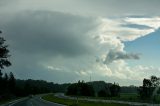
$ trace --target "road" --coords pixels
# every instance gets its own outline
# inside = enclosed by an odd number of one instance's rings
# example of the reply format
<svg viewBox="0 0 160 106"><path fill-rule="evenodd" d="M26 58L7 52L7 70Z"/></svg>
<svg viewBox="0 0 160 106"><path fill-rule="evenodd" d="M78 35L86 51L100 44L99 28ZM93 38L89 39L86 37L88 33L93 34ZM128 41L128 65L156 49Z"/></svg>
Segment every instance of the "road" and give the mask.
<svg viewBox="0 0 160 106"><path fill-rule="evenodd" d="M66 106L64 105L55 103L43 100L42 98L41 100L41 96L44 96L42 95L40 96L35 96L31 98L28 97L14 102L4 105L0 105L1 106ZM152 104L146 103L130 102L123 101L111 100L103 100L99 99L83 98L79 98L79 100L84 100L93 102L97 102L112 103L117 103L124 104L128 104L132 106L143 106L141 105L148 106L160 106L160 104ZM66 96L62 93L58 93L54 95L60 98L70 99L74 100L78 98L74 97Z"/></svg>
<svg viewBox="0 0 160 106"><path fill-rule="evenodd" d="M40 96L35 96L31 98L29 98L29 97L22 100L17 101L9 104L3 106L66 106L64 105L63 105L51 102L46 101L41 99Z"/></svg>

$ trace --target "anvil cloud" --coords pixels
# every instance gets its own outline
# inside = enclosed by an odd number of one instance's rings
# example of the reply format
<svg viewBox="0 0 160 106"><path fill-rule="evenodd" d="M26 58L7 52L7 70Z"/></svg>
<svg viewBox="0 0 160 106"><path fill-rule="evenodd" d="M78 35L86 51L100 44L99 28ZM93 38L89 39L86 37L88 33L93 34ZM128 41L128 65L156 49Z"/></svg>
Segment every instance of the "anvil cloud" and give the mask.
<svg viewBox="0 0 160 106"><path fill-rule="evenodd" d="M148 75L152 75L152 73L160 71L158 67L148 66L148 67L143 64L134 64L133 66L131 61L140 61L143 56L140 52L128 51L124 48L126 48L125 42L132 42L138 39L146 36L159 30L160 24L160 18L153 5L157 6L158 1L156 0L154 2L150 3L152 8L148 11L141 9L139 5L135 5L139 11L134 9L130 2L125 0L119 4L116 0L103 0L90 2L90 0L82 1L71 0L67 1L51 1L53 0L41 1L35 0L34 2L30 0L26 1L22 0L15 0L15 2L11 2L2 0L0 10L0 28L3 32L2 36L5 36L12 55L10 59L13 64L8 70L13 72L18 78L27 79L25 78L42 79L61 83L68 82L74 82L78 80L83 80L88 81L91 75L93 80L106 80L111 82L115 81L120 83L122 85L139 84L142 78L146 76L145 72L151 70ZM145 4L145 7L149 6L149 1L140 0L139 4ZM124 4L129 4L130 6L124 7ZM155 11L155 15L150 15L154 11ZM14 10L10 9L15 6ZM101 6L104 8L97 8ZM138 1L134 2L138 4ZM113 8L110 4L113 4ZM75 8L79 6L79 9ZM84 8L81 7L83 4ZM109 6L104 6L105 4Z"/></svg>

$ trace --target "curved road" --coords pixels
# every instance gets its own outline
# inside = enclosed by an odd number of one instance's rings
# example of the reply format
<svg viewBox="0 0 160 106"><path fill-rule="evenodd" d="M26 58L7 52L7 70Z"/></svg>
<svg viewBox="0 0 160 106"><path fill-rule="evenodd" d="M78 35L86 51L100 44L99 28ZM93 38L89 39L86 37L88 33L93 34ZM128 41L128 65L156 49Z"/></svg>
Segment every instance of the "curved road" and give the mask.
<svg viewBox="0 0 160 106"><path fill-rule="evenodd" d="M32 98L28 98L14 102L3 106L66 106L64 105L59 104L51 102L50 102L43 100L42 100L40 96L35 96Z"/></svg>
<svg viewBox="0 0 160 106"><path fill-rule="evenodd" d="M44 99L40 99L42 98L40 97L44 95L39 96L41 95L37 96L35 96L31 98L28 97L20 100L15 101L11 103L4 105L0 105L1 106L66 106L64 105L55 103L43 100ZM109 100L103 100L97 99L83 98L79 98L79 100L85 100L93 102L102 102L106 103L104 102L109 103L119 103L132 105L136 106L137 104L137 106L141 105L142 106L142 105L149 106L160 106L160 104L152 104L146 103L130 102L123 101ZM60 97L58 98L72 99L74 100L78 98L74 97L72 97L66 96L62 93L58 93L54 96Z"/></svg>

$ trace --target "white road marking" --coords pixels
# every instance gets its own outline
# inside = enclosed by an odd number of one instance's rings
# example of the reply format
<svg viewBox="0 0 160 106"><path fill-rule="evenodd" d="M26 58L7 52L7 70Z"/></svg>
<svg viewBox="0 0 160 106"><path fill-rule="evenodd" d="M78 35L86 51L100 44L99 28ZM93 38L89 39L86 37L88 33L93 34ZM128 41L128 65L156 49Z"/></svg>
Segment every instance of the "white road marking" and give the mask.
<svg viewBox="0 0 160 106"><path fill-rule="evenodd" d="M26 97L24 98L22 98L8 103L9 106L13 106L15 104L26 99Z"/></svg>
<svg viewBox="0 0 160 106"><path fill-rule="evenodd" d="M31 106L34 106L32 102L31 101Z"/></svg>

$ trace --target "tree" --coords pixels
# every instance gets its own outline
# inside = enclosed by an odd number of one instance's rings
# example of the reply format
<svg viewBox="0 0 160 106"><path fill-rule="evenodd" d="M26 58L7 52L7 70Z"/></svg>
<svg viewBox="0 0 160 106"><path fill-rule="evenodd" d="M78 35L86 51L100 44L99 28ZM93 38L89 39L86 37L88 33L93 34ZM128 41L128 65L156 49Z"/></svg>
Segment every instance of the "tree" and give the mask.
<svg viewBox="0 0 160 106"><path fill-rule="evenodd" d="M152 84L152 87L157 87L160 83L160 78L159 78L155 76L151 76L150 80Z"/></svg>
<svg viewBox="0 0 160 106"><path fill-rule="evenodd" d="M9 50L7 49L8 45L5 44L5 40L6 41L3 37L0 37L0 80L2 77L2 72L1 72L3 68L4 70L4 67L7 67L11 65L10 60L9 62L8 58L10 55L9 54ZM2 32L3 31L0 31L0 35Z"/></svg>
<svg viewBox="0 0 160 106"><path fill-rule="evenodd" d="M4 74L3 83L3 88L5 91L6 93L8 90L8 82L9 78L7 74L7 73Z"/></svg>
<svg viewBox="0 0 160 106"><path fill-rule="evenodd" d="M79 80L78 83L71 84L68 88L66 94L68 95L72 95L85 96L94 96L95 94L94 90L92 86L86 83L83 82L85 81L80 82Z"/></svg>
<svg viewBox="0 0 160 106"><path fill-rule="evenodd" d="M110 94L111 92L110 96L112 97L121 95L120 94L120 88L119 84L114 83L114 84L110 86Z"/></svg>
<svg viewBox="0 0 160 106"><path fill-rule="evenodd" d="M4 79L6 82L7 83L9 78L8 77L7 73L5 73L4 78Z"/></svg>
<svg viewBox="0 0 160 106"><path fill-rule="evenodd" d="M4 93L4 88L3 90L4 86L4 81L2 77L3 73L2 75L2 69L4 69L4 67L7 67L11 65L10 60L9 62L8 58L10 55L9 54L9 50L6 48L8 47L5 43L5 39L2 37L0 37L0 94ZM2 32L3 31L0 31L0 35Z"/></svg>
<svg viewBox="0 0 160 106"><path fill-rule="evenodd" d="M155 87L156 88L159 86L160 82L160 78L159 78L155 76L151 76L150 79L148 79L144 78L143 83L143 85L138 88L140 89L138 89L140 97L143 99L151 98L153 96L153 92L156 93L160 90L158 88L156 92L153 91L155 91Z"/></svg>
<svg viewBox="0 0 160 106"><path fill-rule="evenodd" d="M14 93L15 89L15 84L16 84L14 76L12 72L11 71L9 75L8 86L11 93Z"/></svg>

